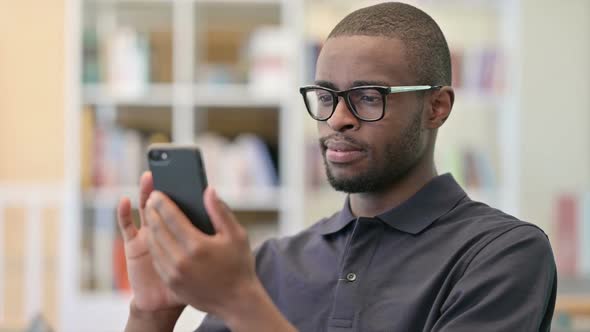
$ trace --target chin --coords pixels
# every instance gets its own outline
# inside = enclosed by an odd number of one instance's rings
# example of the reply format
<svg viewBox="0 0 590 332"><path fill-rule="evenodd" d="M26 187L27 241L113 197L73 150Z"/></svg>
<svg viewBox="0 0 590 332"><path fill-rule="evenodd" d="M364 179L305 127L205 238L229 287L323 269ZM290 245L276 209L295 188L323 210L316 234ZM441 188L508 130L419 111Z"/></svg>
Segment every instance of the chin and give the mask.
<svg viewBox="0 0 590 332"><path fill-rule="evenodd" d="M336 164L330 164L326 169L326 174L329 180L331 177L333 180L338 182L347 181L353 178L359 177L359 175L367 173L365 172L367 171L360 167L353 167L352 165Z"/></svg>
<svg viewBox="0 0 590 332"><path fill-rule="evenodd" d="M329 179L330 184L334 190L351 194L354 193L358 193L371 192L375 190L372 187L367 185L367 183L363 181L359 181L355 179Z"/></svg>
<svg viewBox="0 0 590 332"><path fill-rule="evenodd" d="M348 193L355 193L370 192L375 190L373 181L370 181L370 177L357 171L347 171L345 172L335 171L331 168L326 171L328 180L331 186L337 191Z"/></svg>

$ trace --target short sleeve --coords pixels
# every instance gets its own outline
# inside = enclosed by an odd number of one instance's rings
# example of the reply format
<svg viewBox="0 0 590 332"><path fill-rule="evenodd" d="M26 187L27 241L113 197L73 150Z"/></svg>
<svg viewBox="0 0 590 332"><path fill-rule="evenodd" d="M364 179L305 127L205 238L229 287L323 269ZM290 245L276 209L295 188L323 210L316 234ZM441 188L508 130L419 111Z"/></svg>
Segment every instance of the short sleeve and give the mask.
<svg viewBox="0 0 590 332"><path fill-rule="evenodd" d="M461 276L453 287L441 309L441 315L432 330L440 332L505 331L549 331L554 308L557 284L556 269L553 254L547 237L541 230L531 225L522 225L505 232L488 243L474 255Z"/></svg>

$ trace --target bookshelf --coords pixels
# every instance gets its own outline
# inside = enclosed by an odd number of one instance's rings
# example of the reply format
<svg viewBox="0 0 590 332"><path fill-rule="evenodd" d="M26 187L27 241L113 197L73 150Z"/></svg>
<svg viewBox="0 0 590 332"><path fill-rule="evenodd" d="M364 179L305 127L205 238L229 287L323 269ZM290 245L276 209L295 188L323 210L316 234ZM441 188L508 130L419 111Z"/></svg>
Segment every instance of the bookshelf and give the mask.
<svg viewBox="0 0 590 332"><path fill-rule="evenodd" d="M69 21L70 56L75 69L70 72L72 97L68 122L67 148L72 152L67 162L67 191L64 236L66 240L62 270L61 331L121 331L127 318L130 295L120 263L122 252L115 219L116 204L121 196L129 196L134 206L138 203L138 177L147 167L144 152L149 143L168 141L182 143L196 142L202 146L209 179L249 231L252 245L256 246L269 237L291 234L303 228L302 147L296 145L302 125L297 87L301 81L300 30L302 2L283 0L174 0L70 0ZM188 330L197 326L203 314L190 309L183 314L176 330Z"/></svg>

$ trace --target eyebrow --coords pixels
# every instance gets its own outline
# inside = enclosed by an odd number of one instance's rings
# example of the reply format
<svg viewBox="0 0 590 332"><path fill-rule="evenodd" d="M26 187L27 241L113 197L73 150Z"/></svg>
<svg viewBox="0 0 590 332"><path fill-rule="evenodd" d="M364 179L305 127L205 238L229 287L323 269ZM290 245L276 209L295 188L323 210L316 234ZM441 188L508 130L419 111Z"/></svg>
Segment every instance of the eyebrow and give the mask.
<svg viewBox="0 0 590 332"><path fill-rule="evenodd" d="M315 85L331 89L335 90L339 90L338 89L335 84L329 81L318 80L314 82Z"/></svg>
<svg viewBox="0 0 590 332"><path fill-rule="evenodd" d="M390 84L386 82L382 81L355 81L352 83L352 87L363 86L386 86L386 87L390 86Z"/></svg>
<svg viewBox="0 0 590 332"><path fill-rule="evenodd" d="M389 83L382 81L370 81L360 80L358 81L354 81L351 86L352 87L365 86L384 86L389 87L390 85ZM338 90L337 86L333 83L329 81L319 80L318 80L313 83L316 85L335 90Z"/></svg>

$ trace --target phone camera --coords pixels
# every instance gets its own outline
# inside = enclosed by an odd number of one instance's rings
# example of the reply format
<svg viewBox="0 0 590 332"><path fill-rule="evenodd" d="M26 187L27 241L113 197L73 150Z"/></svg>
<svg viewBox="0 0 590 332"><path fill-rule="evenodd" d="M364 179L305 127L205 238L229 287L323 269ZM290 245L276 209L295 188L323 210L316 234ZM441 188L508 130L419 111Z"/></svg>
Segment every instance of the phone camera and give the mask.
<svg viewBox="0 0 590 332"><path fill-rule="evenodd" d="M154 161L160 161L162 158L162 154L166 154L156 150L151 150L149 154L150 159Z"/></svg>
<svg viewBox="0 0 590 332"><path fill-rule="evenodd" d="M168 156L166 152L162 152L161 155L161 160L167 160Z"/></svg>

